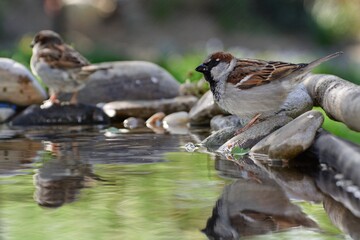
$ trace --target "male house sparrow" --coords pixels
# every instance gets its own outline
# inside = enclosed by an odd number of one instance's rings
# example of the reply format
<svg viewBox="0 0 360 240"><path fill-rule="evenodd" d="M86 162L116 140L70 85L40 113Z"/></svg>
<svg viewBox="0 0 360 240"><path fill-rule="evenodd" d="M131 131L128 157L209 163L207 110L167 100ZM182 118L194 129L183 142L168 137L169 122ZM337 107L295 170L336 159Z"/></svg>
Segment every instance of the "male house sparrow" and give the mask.
<svg viewBox="0 0 360 240"><path fill-rule="evenodd" d="M73 93L70 103L77 104L77 91L84 87L90 75L98 70L102 70L107 68L91 65L89 61L74 49L64 43L60 35L50 30L42 30L36 34L31 44L32 50L31 64L31 69L34 74L40 77L45 84L49 87L50 95L49 100L45 102L43 106L47 107L48 106L59 102L57 99L57 94L61 92L66 92Z"/></svg>
<svg viewBox="0 0 360 240"><path fill-rule="evenodd" d="M250 121L244 130L251 126L259 117L264 118L276 114L281 108L289 93L293 89L302 81L304 75L323 62L327 61L342 54L342 52L338 52L316 60L307 64L305 63L295 64L277 61L269 61L250 59L238 59L229 53L221 52L217 52L212 54L206 59L204 63L197 67L196 71L203 73L206 81L208 81L215 100L223 109L242 118L246 121Z"/></svg>

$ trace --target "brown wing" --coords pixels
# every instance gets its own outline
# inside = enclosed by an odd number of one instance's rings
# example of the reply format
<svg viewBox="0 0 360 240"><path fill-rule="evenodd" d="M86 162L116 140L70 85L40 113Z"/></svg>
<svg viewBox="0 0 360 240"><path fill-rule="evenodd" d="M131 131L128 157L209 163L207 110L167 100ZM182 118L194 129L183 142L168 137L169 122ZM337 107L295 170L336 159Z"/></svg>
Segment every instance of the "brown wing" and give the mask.
<svg viewBox="0 0 360 240"><path fill-rule="evenodd" d="M87 59L82 56L82 55L72 48L66 45L57 45L55 44L48 47L41 50L40 49L39 56L40 58L44 58L47 63L54 68L67 69L82 68L80 67L86 66L90 64Z"/></svg>
<svg viewBox="0 0 360 240"><path fill-rule="evenodd" d="M239 59L235 67L236 71L233 71L229 76L229 81L235 85L240 89L248 89L253 87L262 85L267 84L273 81L281 79L296 71L297 70L306 66L306 64L294 64L282 62L274 61L268 61L270 62L259 60L243 59Z"/></svg>

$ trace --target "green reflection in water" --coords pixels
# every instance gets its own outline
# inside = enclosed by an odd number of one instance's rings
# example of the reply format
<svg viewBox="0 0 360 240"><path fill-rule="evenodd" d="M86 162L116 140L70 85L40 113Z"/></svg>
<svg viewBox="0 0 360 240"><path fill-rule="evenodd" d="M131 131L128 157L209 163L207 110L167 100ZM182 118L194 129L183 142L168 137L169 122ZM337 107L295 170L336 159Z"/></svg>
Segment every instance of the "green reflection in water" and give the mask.
<svg viewBox="0 0 360 240"><path fill-rule="evenodd" d="M88 239L207 239L199 230L203 228L216 200L221 193L226 181L218 178L214 168L214 162L207 154L195 153L169 153L166 157L166 162L154 164L134 165L110 165L100 164L94 166L94 172L106 181L100 182L92 182L92 186L81 190L78 201L53 209L39 207L33 199L34 189L33 180L31 175L16 176L6 179L7 184L2 185L2 230L4 239Z"/></svg>

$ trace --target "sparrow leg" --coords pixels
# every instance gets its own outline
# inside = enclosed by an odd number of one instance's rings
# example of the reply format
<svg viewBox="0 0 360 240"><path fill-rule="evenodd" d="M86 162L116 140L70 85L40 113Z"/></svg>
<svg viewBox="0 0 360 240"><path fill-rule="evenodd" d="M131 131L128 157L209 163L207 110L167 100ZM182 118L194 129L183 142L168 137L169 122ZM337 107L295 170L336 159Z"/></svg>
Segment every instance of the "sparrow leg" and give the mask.
<svg viewBox="0 0 360 240"><path fill-rule="evenodd" d="M51 94L49 100L47 101L49 101L53 104L59 104L60 102L57 98L57 93L55 92Z"/></svg>
<svg viewBox="0 0 360 240"><path fill-rule="evenodd" d="M72 96L70 100L70 104L76 105L78 103L77 99L78 91L75 91Z"/></svg>
<svg viewBox="0 0 360 240"><path fill-rule="evenodd" d="M57 92L53 91L50 91L50 96L48 100L44 101L42 105L39 107L43 109L49 108L53 105L56 104L60 104L60 102L57 98Z"/></svg>
<svg viewBox="0 0 360 240"><path fill-rule="evenodd" d="M258 114L248 122L245 126L241 128L236 131L235 135L237 135L244 132L253 126L257 121L261 115L260 113Z"/></svg>

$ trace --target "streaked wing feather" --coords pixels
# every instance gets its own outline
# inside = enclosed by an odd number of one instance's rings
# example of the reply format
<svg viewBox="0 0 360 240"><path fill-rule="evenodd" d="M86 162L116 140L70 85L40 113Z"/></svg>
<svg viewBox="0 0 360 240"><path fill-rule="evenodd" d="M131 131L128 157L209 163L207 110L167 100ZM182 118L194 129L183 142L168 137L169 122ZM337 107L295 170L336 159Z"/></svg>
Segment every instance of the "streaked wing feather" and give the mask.
<svg viewBox="0 0 360 240"><path fill-rule="evenodd" d="M79 53L77 51L66 45L54 45L50 48L43 48L39 54L40 58L44 58L47 63L51 66L55 68L66 69L71 69L80 68L84 66L86 66L90 64L86 58L85 58Z"/></svg>
<svg viewBox="0 0 360 240"><path fill-rule="evenodd" d="M267 84L273 81L281 79L296 71L297 70L306 66L305 64L294 64L282 62L276 62L272 61L270 62L259 60L255 60L246 59L242 60L238 60L238 64L234 67L242 70L233 71L229 76L229 81L235 85L240 89L248 89L253 87L262 85Z"/></svg>

